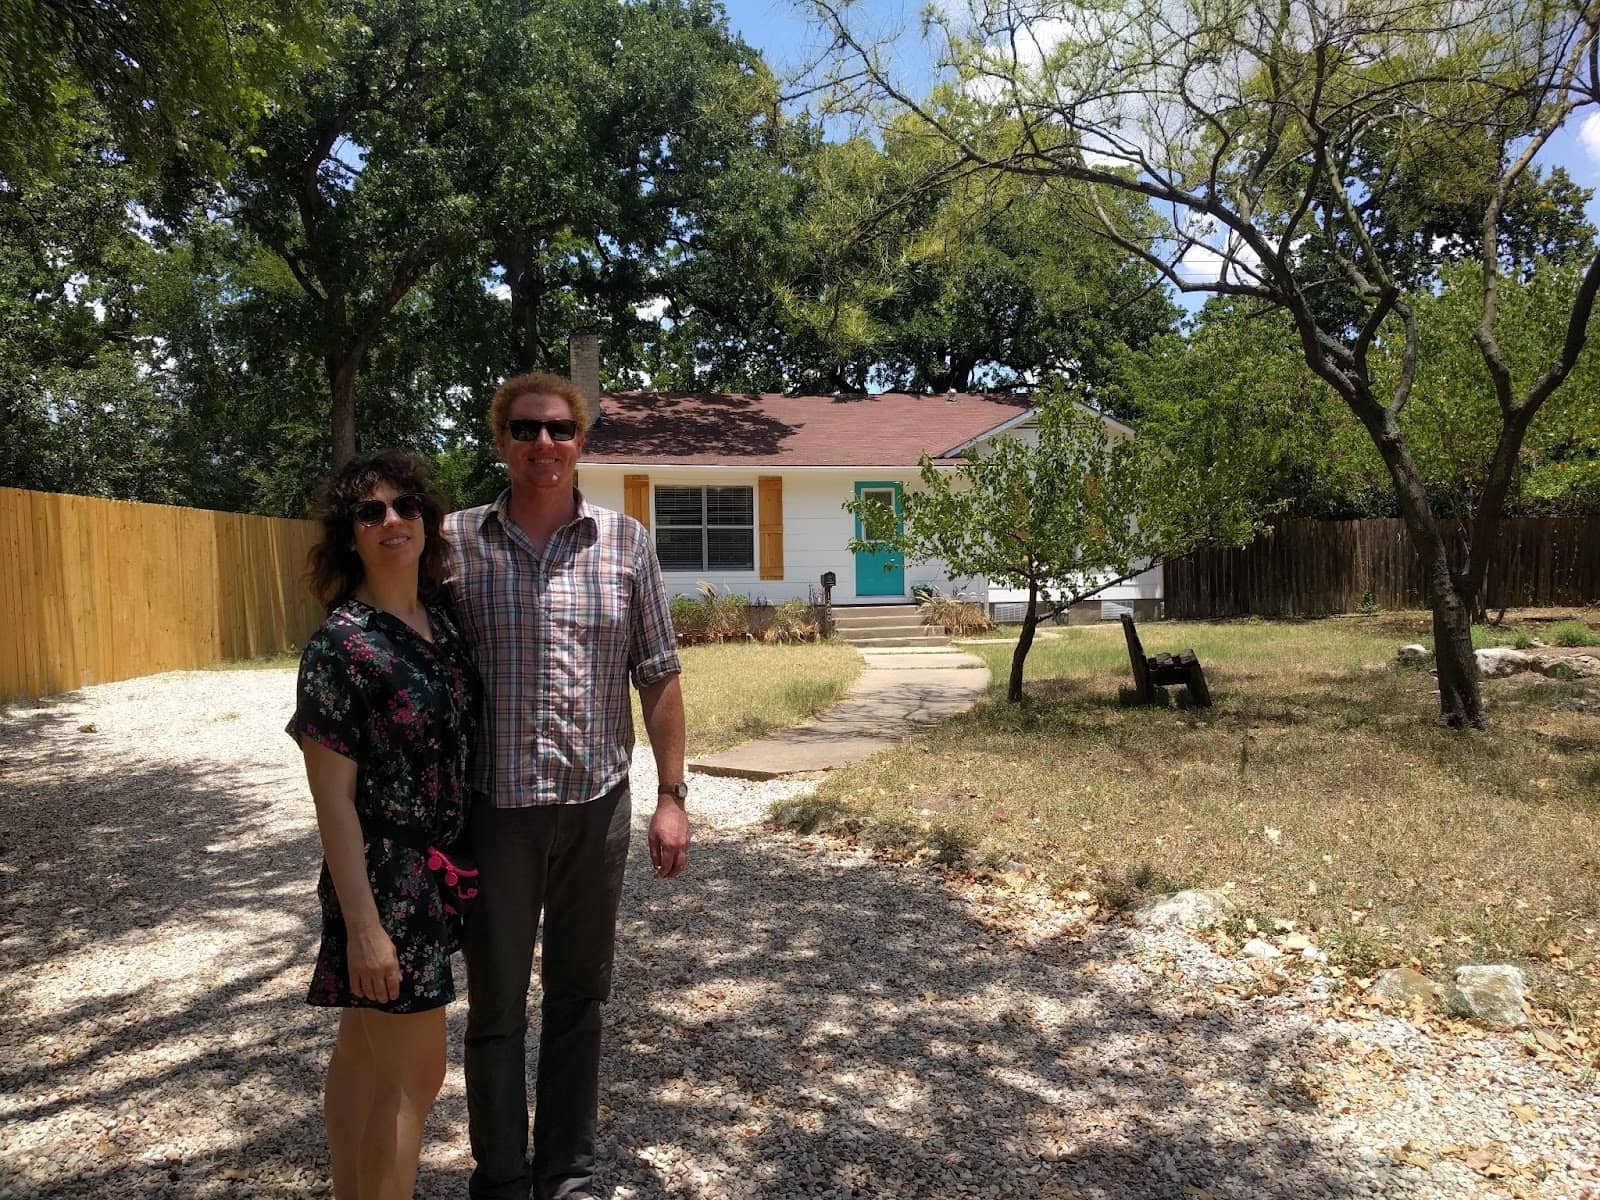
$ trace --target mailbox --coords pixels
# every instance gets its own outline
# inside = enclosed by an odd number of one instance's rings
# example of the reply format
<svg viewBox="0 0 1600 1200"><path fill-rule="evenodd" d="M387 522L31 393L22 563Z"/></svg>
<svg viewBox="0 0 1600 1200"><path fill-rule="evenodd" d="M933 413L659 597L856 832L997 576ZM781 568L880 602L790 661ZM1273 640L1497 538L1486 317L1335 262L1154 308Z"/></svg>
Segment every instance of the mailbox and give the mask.
<svg viewBox="0 0 1600 1200"><path fill-rule="evenodd" d="M821 586L825 589L831 589L836 586L836 572L828 571L821 574Z"/></svg>

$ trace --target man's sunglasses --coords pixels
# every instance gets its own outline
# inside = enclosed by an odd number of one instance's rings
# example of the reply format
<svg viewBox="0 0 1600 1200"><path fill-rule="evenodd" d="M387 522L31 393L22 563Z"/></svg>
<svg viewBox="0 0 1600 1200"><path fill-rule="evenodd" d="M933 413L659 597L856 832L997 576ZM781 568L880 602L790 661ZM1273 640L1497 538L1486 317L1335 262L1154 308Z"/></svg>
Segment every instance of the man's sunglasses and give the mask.
<svg viewBox="0 0 1600 1200"><path fill-rule="evenodd" d="M404 521L415 521L423 516L427 504L420 494L411 493L397 496L389 502L377 499L368 499L357 502L351 509L356 522L363 527L371 527L379 525L385 521L388 510L392 507L396 515Z"/></svg>
<svg viewBox="0 0 1600 1200"><path fill-rule="evenodd" d="M519 441L532 442L538 439L541 429L547 431L552 442L568 442L575 438L578 428L578 423L574 418L545 420L537 419L512 419L508 421L508 428L512 438Z"/></svg>

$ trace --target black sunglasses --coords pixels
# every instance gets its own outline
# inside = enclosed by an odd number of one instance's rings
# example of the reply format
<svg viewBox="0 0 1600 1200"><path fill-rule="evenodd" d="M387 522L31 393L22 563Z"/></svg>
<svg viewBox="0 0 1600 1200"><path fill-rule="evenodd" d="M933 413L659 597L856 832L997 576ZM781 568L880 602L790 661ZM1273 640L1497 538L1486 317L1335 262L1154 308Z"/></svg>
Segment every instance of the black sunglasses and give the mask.
<svg viewBox="0 0 1600 1200"><path fill-rule="evenodd" d="M421 494L410 493L397 496L389 502L377 499L362 500L353 505L351 510L356 522L365 528L382 524L391 506L397 516L404 521L415 521L423 516L426 506L425 498Z"/></svg>
<svg viewBox="0 0 1600 1200"><path fill-rule="evenodd" d="M571 442L577 434L578 423L574 418L545 420L537 419L512 419L508 421L508 428L511 436L514 440L529 442L537 440L541 429L547 431L552 442Z"/></svg>

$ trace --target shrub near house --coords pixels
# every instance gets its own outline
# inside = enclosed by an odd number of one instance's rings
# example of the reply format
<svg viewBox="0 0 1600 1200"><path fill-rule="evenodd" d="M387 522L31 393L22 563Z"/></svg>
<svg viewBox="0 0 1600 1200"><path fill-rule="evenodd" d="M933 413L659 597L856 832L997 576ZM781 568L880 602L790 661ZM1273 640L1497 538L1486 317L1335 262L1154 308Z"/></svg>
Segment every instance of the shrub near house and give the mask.
<svg viewBox="0 0 1600 1200"><path fill-rule="evenodd" d="M817 606L800 599L791 599L775 606L764 601L753 601L738 593L722 593L710 585L702 585L699 596L676 596L670 602L670 612L678 644L686 645L753 640L768 643L789 643L819 640L823 625L821 613Z"/></svg>

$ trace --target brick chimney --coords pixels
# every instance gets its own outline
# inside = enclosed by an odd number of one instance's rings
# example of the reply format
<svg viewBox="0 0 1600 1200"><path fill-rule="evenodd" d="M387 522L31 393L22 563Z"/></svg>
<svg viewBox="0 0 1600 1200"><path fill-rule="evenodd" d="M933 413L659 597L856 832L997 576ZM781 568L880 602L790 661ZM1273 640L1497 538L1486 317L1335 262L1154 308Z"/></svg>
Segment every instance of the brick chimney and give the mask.
<svg viewBox="0 0 1600 1200"><path fill-rule="evenodd" d="M599 366L600 338L596 332L574 332L569 340L569 374L572 381L582 392L589 413L591 425L598 424L601 418L600 399Z"/></svg>

